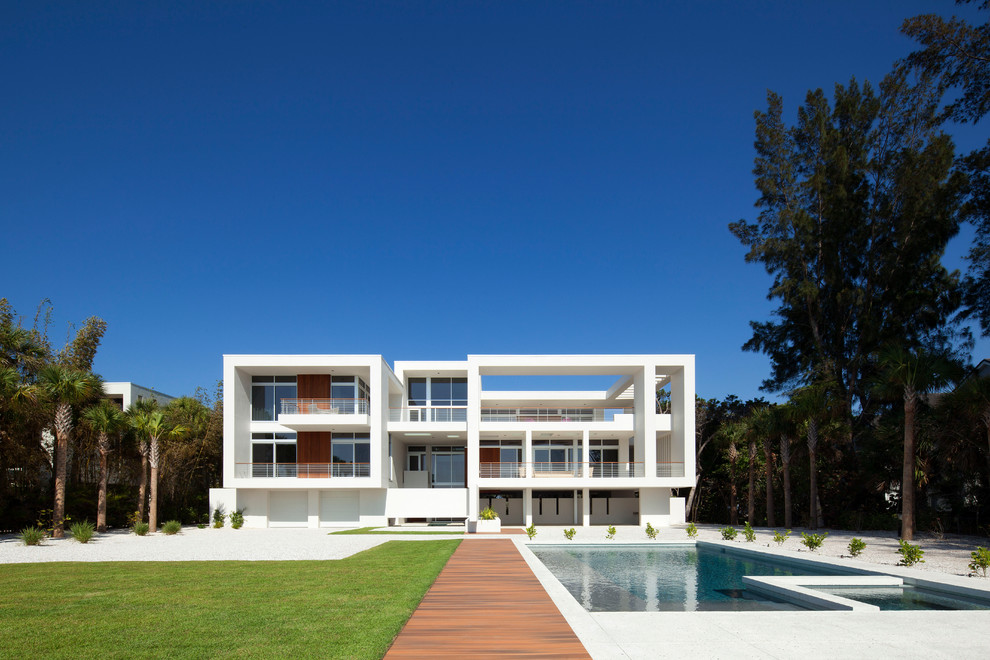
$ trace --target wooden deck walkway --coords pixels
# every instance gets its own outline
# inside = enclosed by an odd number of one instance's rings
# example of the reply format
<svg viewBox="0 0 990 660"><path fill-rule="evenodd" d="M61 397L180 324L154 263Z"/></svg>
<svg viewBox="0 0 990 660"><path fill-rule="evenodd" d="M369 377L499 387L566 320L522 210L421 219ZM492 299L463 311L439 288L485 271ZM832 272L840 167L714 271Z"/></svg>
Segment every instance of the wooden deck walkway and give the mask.
<svg viewBox="0 0 990 660"><path fill-rule="evenodd" d="M407 658L468 657L591 658L509 538L468 540L462 542L391 646L385 657L394 659Z"/></svg>

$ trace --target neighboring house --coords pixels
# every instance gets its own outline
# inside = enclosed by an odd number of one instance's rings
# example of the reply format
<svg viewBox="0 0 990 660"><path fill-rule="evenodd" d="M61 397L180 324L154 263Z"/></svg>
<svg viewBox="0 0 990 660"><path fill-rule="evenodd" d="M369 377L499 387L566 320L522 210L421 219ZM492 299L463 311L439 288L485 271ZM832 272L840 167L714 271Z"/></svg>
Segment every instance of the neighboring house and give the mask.
<svg viewBox="0 0 990 660"><path fill-rule="evenodd" d="M223 488L210 490L211 508L243 509L246 526L297 527L400 524L408 521L477 520L481 509L490 506L498 512L504 525L670 524L684 522L684 498L673 497L671 489L694 486L695 386L694 355L469 355L465 361L394 362L394 370L379 355L225 355ZM485 376L586 376L615 376L608 391L488 391L481 388ZM669 389L669 413L657 413L657 388Z"/></svg>
<svg viewBox="0 0 990 660"><path fill-rule="evenodd" d="M105 397L117 403L123 410L127 410L133 403L146 399L156 400L162 407L177 398L130 382L104 382L103 386Z"/></svg>

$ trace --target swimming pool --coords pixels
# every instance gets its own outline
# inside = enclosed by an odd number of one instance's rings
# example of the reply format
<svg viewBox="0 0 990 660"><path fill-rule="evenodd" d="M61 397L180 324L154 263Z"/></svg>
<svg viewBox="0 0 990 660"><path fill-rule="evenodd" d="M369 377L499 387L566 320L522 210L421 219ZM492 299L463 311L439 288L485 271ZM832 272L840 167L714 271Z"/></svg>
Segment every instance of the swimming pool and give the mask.
<svg viewBox="0 0 990 660"><path fill-rule="evenodd" d="M805 608L746 588L742 580L743 575L777 576L858 574L858 572L833 570L810 563L781 560L766 560L748 553L732 552L718 546L667 544L663 545L614 547L566 545L530 545L533 552L586 610L594 612L615 611L741 611L800 610Z"/></svg>

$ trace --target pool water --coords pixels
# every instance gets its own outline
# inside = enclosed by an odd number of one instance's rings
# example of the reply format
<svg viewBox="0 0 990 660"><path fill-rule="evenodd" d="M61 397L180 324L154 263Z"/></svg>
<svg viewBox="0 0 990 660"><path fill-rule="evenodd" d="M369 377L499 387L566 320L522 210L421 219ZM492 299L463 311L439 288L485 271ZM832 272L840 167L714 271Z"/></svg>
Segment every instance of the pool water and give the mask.
<svg viewBox="0 0 990 660"><path fill-rule="evenodd" d="M898 587L851 587L813 587L814 590L877 606L882 610L990 610L990 604L910 586Z"/></svg>
<svg viewBox="0 0 990 660"><path fill-rule="evenodd" d="M804 608L747 590L742 581L743 575L826 575L849 574L805 562L771 561L714 547L679 545L616 547L556 546L528 546L586 610L594 612L613 611L742 611L799 610Z"/></svg>

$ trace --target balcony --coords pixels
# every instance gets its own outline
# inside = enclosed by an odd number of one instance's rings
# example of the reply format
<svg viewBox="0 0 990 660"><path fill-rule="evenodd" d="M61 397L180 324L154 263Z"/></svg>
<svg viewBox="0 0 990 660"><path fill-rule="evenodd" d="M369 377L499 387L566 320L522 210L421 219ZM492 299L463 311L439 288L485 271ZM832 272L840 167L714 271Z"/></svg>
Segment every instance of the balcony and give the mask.
<svg viewBox="0 0 990 660"><path fill-rule="evenodd" d="M296 431L364 430L370 425L369 411L369 400L364 398L282 398L277 422Z"/></svg>
<svg viewBox="0 0 990 660"><path fill-rule="evenodd" d="M281 402L281 415L368 415L368 399L309 398L283 398Z"/></svg>
<svg viewBox="0 0 990 660"><path fill-rule="evenodd" d="M626 415L634 413L632 408L587 407L585 408L481 408L481 422L554 422L558 423L577 422L612 422L617 415Z"/></svg>
<svg viewBox="0 0 990 660"><path fill-rule="evenodd" d="M454 422L467 422L467 406L441 406L439 407L415 407L389 408L389 422L425 422L433 423Z"/></svg>
<svg viewBox="0 0 990 660"><path fill-rule="evenodd" d="M235 478L325 478L370 477L370 463L237 463L235 467Z"/></svg>
<svg viewBox="0 0 990 660"><path fill-rule="evenodd" d="M656 476L663 478L663 477L674 478L684 477L684 462L661 462L657 463Z"/></svg>
<svg viewBox="0 0 990 660"><path fill-rule="evenodd" d="M479 478L507 478L511 479L524 478L567 478L582 477L584 464L580 462L488 462L480 464ZM590 478L610 479L639 478L646 476L643 463L628 462L587 463Z"/></svg>

